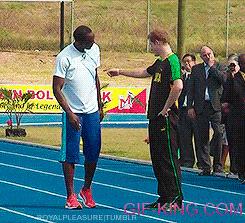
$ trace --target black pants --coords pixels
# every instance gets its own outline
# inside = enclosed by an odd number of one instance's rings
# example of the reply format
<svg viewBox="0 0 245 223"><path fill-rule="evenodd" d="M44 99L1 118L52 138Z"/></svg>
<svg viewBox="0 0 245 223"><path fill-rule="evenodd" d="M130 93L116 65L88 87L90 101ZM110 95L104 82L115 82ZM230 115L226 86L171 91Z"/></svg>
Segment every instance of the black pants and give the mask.
<svg viewBox="0 0 245 223"><path fill-rule="evenodd" d="M198 146L197 155L199 161L200 159L200 165L203 170L205 170L210 171L211 169L210 150L213 157L214 157L213 166L214 171L221 169L222 169L221 159L222 147L222 140L221 117L221 112L218 112L214 111L210 102L205 102L205 104L204 109L202 113L197 115L197 120L198 136L200 144L200 146ZM209 143L209 136L210 122L214 133L213 134L211 141Z"/></svg>
<svg viewBox="0 0 245 223"><path fill-rule="evenodd" d="M196 120L194 120L190 119L188 115L187 109L186 107L179 109L179 119L178 126L179 138L180 154L180 158L181 166L186 167L192 168L195 163L195 159L193 141L193 135L195 139L195 148L199 147L198 146L196 135L197 135L197 129ZM199 162L196 164L199 165Z"/></svg>
<svg viewBox="0 0 245 223"><path fill-rule="evenodd" d="M235 121L234 120L235 117L231 117L233 116L229 114L225 123L225 125L227 136L228 143L229 149L230 167L230 172L237 174L238 172L238 155L237 151L236 140L235 142L236 135L233 134L237 131L237 125ZM239 120L238 123L239 125ZM234 137L235 135L235 139Z"/></svg>
<svg viewBox="0 0 245 223"><path fill-rule="evenodd" d="M231 115L229 122L229 128L231 128L231 132L230 132L232 140L233 157L234 157L232 161L235 162L235 166L240 178L245 178L245 118L242 117L238 114L233 114L235 115Z"/></svg>
<svg viewBox="0 0 245 223"><path fill-rule="evenodd" d="M158 183L158 193L160 197L160 201L164 203L169 202L174 202L178 199L179 201L183 199L181 187L181 179L180 165L178 157L177 126L177 117L171 111L169 117L160 116L155 119L149 120L149 133L150 147L150 151L154 173L157 179Z"/></svg>

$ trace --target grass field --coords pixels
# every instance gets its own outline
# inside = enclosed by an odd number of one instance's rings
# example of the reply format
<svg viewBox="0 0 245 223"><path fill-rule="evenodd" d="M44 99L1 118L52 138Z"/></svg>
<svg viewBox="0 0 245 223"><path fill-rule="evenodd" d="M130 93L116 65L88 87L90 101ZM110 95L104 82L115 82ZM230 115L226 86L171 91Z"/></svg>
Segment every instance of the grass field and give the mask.
<svg viewBox="0 0 245 223"><path fill-rule="evenodd" d="M52 78L55 60L55 56L50 52L34 52L32 53L24 51L20 52L0 52L0 74L1 84L29 84L50 85L52 82ZM152 63L155 59L153 55L149 53L132 53L110 52L102 52L101 59L101 66L99 69L99 73L100 79L102 83L108 83L112 86L130 86L145 87L149 85L151 79L136 79L120 77L115 78L111 78L107 76L105 70L110 68L115 67L130 69L137 67L146 67Z"/></svg>
<svg viewBox="0 0 245 223"><path fill-rule="evenodd" d="M51 85L54 66L55 56L59 50L59 5L55 3L5 3L0 0L0 74L1 84ZM146 67L154 61L154 55L145 52L146 47L147 23L147 0L141 0L133 1L129 0L76 0L75 5L75 16L74 20L75 26L82 24L91 26L96 35L96 40L101 48L101 66L98 71L102 84L107 83L111 86L117 86L144 87L149 86L150 79L109 78L106 74L105 70L112 67L131 69L138 67ZM198 54L199 47L204 44L208 44L213 47L218 57L224 59L225 45L226 0L203 1L199 0L188 0L186 8L186 51ZM103 144L102 149L103 153L142 159L149 159L148 146L142 142L146 134L146 129L103 129ZM158 27L163 27L170 33L172 46L176 51L177 23L177 0L151 0L152 4L151 13L151 29ZM245 52L245 0L231 0L229 52ZM27 127L28 136L22 140L58 146L60 142L60 128L48 128L49 135L41 134L45 131L40 127ZM66 8L66 43L69 43L69 8ZM2 128L0 137L5 137Z"/></svg>
<svg viewBox="0 0 245 223"><path fill-rule="evenodd" d="M125 157L138 159L145 160L149 160L149 152L148 145L144 143L144 140L147 135L147 129L116 129L102 128L102 153L121 157ZM25 127L27 132L27 137L7 137L10 139L18 140L35 143L54 146L61 146L61 128L57 127ZM5 138L5 133L3 127L0 130L0 138Z"/></svg>
<svg viewBox="0 0 245 223"><path fill-rule="evenodd" d="M150 161L149 146L143 141L147 135L147 129L128 129L102 128L102 146L101 153L103 154L134 159ZM61 127L25 127L27 132L27 137L7 137L7 139L18 140L26 142L29 142L60 147L61 143ZM4 128L0 128L0 138L6 139L5 132ZM230 162L228 157L226 161L225 171L229 172L229 168ZM81 151L82 149L82 142L81 144Z"/></svg>
<svg viewBox="0 0 245 223"><path fill-rule="evenodd" d="M59 50L59 4L55 3L29 3L11 2L13 3L0 2L0 73L1 83L22 84L51 84L55 57ZM126 68L131 69L137 67L145 67L154 61L154 56L149 53L145 53L146 46L147 22L147 0L140 0L134 1L126 0L122 1L116 0L77 0L75 3L75 13L74 20L75 26L82 24L91 26L96 35L96 40L100 46L102 51L102 59L100 71L101 82L108 83L112 86L148 86L150 80L130 80L122 78L109 79L103 70L113 67ZM214 48L217 57L224 58L225 47L226 19L226 0L203 1L199 0L187 0L186 5L186 52L192 52L197 54L200 46L204 44L208 44ZM174 50L176 50L177 10L177 0L151 0L151 30L155 27L162 27L166 29L172 37L171 42ZM229 52L244 52L245 50L245 6L245 0L231 0ZM70 14L69 5L66 5L66 42L69 43L69 18Z"/></svg>
<svg viewBox="0 0 245 223"><path fill-rule="evenodd" d="M77 26L83 24L91 26L96 35L96 39L100 45L103 51L132 52L145 52L146 46L147 24L147 0L139 0L135 1L127 0L75 0L75 6L74 25ZM53 50L57 52L59 45L59 4L55 3L21 3L11 2L13 3L0 2L0 49L19 50ZM188 0L186 3L186 50L189 52L197 52L202 44L208 44L212 46L217 54L224 57L225 53L226 27L226 6L227 0L215 0L211 1L193 0ZM150 28L161 27L170 33L173 49L176 49L177 29L177 16L178 0L151 0L150 23ZM244 36L245 34L245 0L232 0L230 3L230 25L229 48L230 52L240 52L244 50L245 42ZM69 31L69 23L70 9L68 4L66 4L65 12L66 20L66 43L71 35Z"/></svg>

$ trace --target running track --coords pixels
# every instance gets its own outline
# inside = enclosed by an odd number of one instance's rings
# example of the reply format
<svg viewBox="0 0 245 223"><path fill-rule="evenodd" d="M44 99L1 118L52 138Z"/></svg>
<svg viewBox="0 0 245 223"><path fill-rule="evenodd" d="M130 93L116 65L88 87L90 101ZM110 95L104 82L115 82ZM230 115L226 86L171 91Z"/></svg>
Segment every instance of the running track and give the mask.
<svg viewBox="0 0 245 223"><path fill-rule="evenodd" d="M158 197L155 193L156 189L156 182L150 165L146 165L129 162L113 160L106 158L100 158L93 185L93 192L97 205L96 209L68 210L64 209L65 197L65 191L62 173L61 166L57 161L58 151L39 146L0 141L0 223L59 222L71 222L75 223L80 222L88 222L92 223L99 222L138 222L142 223L147 222L159 222L212 223L227 222L232 223L245 222L245 185L241 185L236 179L229 179L221 177L200 177L195 173L183 172L183 181L182 185L185 198L183 213L167 213L149 210L142 212L142 206L138 214L137 205L154 201ZM83 168L80 164L76 169L75 184L76 191L78 191L83 182ZM126 210L134 212L130 215L124 213L124 207L127 203L131 203ZM234 205L234 209L230 211L230 205ZM134 204L136 210L132 209Z"/></svg>
<svg viewBox="0 0 245 223"><path fill-rule="evenodd" d="M103 128L109 127L110 128L147 128L148 124L148 121L145 114L107 114L101 123L101 124ZM48 126L46 125L53 126L61 126L62 117L61 114L25 114L23 117L21 122L22 126ZM6 126L6 121L9 119L7 115L3 113L0 113L0 126Z"/></svg>

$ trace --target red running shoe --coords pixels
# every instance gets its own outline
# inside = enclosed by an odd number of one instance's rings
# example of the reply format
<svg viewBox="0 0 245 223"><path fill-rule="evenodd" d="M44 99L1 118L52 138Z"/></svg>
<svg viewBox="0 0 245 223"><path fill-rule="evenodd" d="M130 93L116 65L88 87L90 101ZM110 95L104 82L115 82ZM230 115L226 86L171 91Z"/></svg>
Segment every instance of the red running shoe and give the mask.
<svg viewBox="0 0 245 223"><path fill-rule="evenodd" d="M66 201L65 208L70 209L81 209L82 207L82 205L78 202L76 194L73 194L69 196Z"/></svg>
<svg viewBox="0 0 245 223"><path fill-rule="evenodd" d="M93 208L96 207L95 201L93 200L92 195L91 189L87 189L83 188L82 189L78 195L78 198L80 198L84 205L85 206L89 208Z"/></svg>

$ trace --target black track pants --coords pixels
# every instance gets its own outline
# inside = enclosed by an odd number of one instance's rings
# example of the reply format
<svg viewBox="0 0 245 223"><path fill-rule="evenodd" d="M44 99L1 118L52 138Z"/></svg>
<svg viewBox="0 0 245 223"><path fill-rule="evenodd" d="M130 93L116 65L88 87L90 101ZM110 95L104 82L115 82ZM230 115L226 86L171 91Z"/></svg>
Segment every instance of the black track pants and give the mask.
<svg viewBox="0 0 245 223"><path fill-rule="evenodd" d="M154 119L149 120L149 133L150 147L150 151L154 173L157 179L158 183L158 193L162 202L172 202L178 199L183 199L181 187L181 176L178 146L177 133L177 123L178 117L172 112L170 112L168 117L160 116Z"/></svg>

